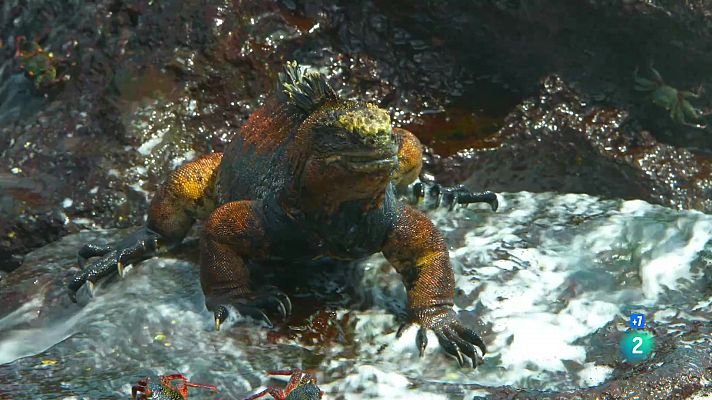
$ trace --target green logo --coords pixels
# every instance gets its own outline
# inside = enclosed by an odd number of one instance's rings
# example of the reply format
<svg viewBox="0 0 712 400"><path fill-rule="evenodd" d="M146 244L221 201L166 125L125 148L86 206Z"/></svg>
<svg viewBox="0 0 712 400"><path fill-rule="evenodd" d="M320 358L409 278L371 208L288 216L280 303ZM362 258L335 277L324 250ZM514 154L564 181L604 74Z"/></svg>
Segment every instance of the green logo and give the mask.
<svg viewBox="0 0 712 400"><path fill-rule="evenodd" d="M620 348L626 360L630 362L638 362L646 359L654 352L655 338L649 331L635 330L627 332L620 342Z"/></svg>

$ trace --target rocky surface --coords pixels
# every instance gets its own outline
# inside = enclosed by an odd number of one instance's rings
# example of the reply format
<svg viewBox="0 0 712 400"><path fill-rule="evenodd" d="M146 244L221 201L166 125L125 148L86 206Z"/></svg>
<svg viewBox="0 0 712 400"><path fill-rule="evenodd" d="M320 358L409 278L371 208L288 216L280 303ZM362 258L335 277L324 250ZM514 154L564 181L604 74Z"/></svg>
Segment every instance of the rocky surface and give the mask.
<svg viewBox="0 0 712 400"><path fill-rule="evenodd" d="M593 105L571 90L559 77L554 75L542 80L540 94L525 101L506 117L503 128L482 141L479 147L466 150L445 158L432 154L428 157L429 171L442 181L450 183L462 182L471 187L499 191L552 191L568 193L588 193L612 198L641 199L679 209L696 209L708 212L712 211L712 179L711 159L707 156L657 141L649 132L640 130L632 122L628 113L619 109Z"/></svg>
<svg viewBox="0 0 712 400"><path fill-rule="evenodd" d="M600 173L626 177L613 188L572 181L569 168L548 169L545 188L573 188L587 193L642 198L662 204L707 210L706 160L710 132L681 126L632 88L632 71L653 62L669 84L686 90L709 85L710 3L703 1L588 0L579 7L563 1L390 2L243 2L220 0L157 2L138 0L69 1L61 3L9 0L0 7L0 188L0 270L16 269L27 250L84 227L133 225L141 221L148 198L169 169L199 153L220 150L272 85L272 78L285 60L294 59L322 70L346 96L372 101L392 110L396 122L411 129L443 157L469 147L483 148L515 135L514 129L527 129L526 123L513 124L530 102L515 109L505 128L503 119L521 100L538 93L540 77L554 72L602 109L598 129L615 128L623 120L634 127L619 140L647 148L644 165L634 166L635 154L591 150L587 177ZM27 74L33 58L16 56L16 37L24 37L23 52L33 43L54 56L50 64L57 80L41 82ZM512 191L528 185L495 176L490 181L475 177L472 183ZM572 125L571 117L551 112L549 126ZM660 147L651 138L692 151ZM706 94L694 103L702 109L710 102ZM516 168L530 168L533 163L523 163ZM532 167L531 177L542 171Z"/></svg>
<svg viewBox="0 0 712 400"><path fill-rule="evenodd" d="M640 199L678 209L710 210L712 128L696 129L674 122L667 111L653 104L647 94L634 90L633 71L655 66L669 86L702 94L689 102L702 112L712 108L712 22L712 3L705 0L586 0L581 2L529 0L395 2L365 2L188 0L184 1L114 0L49 2L38 0L5 0L0 6L0 284L17 286L2 297L27 301L38 286L17 283L20 275L9 273L21 265L26 252L87 228L124 227L141 224L148 199L170 169L198 154L221 150L273 85L273 78L286 60L294 59L323 71L343 95L376 103L391 110L397 124L413 130L432 150L426 159L428 171L446 183L464 182L475 189L593 194L607 198ZM609 392L621 394L634 379L667 381L665 369L633 370L622 366L609 380ZM672 372L684 367L671 360L693 360L699 367L710 359L677 348L658 357ZM665 387L690 393L706 370L692 369L694 379L679 379ZM543 395L490 384L489 394L505 397ZM43 282L58 286L64 275ZM403 381L404 387L419 384L417 378ZM58 293L53 306L66 307ZM469 390L463 380L453 392ZM371 370L373 383L384 377Z"/></svg>
<svg viewBox="0 0 712 400"><path fill-rule="evenodd" d="M701 87L708 90L696 104L708 109L712 104L710 100L712 56L709 49L712 32L712 3L705 0L587 0L575 3L564 0L505 0L460 2L456 0L441 0L426 2L391 2L384 11L412 34L423 39L438 39L457 65L467 65L470 72L480 80L496 80L510 90L529 96L537 94L537 80L554 73L597 102L629 109L636 119L657 138L667 143L709 151L711 142L709 129L702 131L672 123L667 113L655 107L633 88L633 73L636 68L643 70L652 63L666 81L674 87L691 90Z"/></svg>
<svg viewBox="0 0 712 400"><path fill-rule="evenodd" d="M522 98L535 94L540 76L555 72L596 101L631 110L634 120L659 140L695 150L707 149L705 132L679 126L632 89L632 70L652 60L671 85L691 89L708 83L709 59L708 3L697 1L587 1L583 7L572 7L568 2L516 1L351 3L333 5L319 2L238 2L215 0L172 2L106 0L87 4L78 0L60 3L5 1L0 13L0 101L2 164L0 210L0 264L5 271L17 267L25 251L85 226L130 226L141 220L149 196L168 170L194 155L220 149L271 87L273 76L285 60L295 59L324 71L346 95L376 102L393 110L396 121L409 127L441 154L483 144L502 124L502 119ZM14 56L19 35L53 53L57 81L34 85L37 79L26 75L28 59ZM640 196L665 204L704 209L704 187L677 196L672 189ZM672 172L672 180L690 180L677 169ZM654 165L640 168L648 175L659 173ZM637 196L638 189L630 189L626 196ZM585 190L606 195L606 191Z"/></svg>

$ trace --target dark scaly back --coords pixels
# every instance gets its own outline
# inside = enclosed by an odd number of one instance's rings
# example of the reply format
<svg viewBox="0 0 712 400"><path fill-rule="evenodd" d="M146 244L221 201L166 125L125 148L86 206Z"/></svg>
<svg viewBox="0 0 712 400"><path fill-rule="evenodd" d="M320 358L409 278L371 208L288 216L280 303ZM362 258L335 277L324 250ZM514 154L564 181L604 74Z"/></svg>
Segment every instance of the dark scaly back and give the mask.
<svg viewBox="0 0 712 400"><path fill-rule="evenodd" d="M321 392L317 385L311 382L307 382L309 383L301 384L286 396L285 400L317 400L321 399Z"/></svg>
<svg viewBox="0 0 712 400"><path fill-rule="evenodd" d="M230 201L263 199L272 195L277 195L288 187L298 168L296 154L304 154L309 149L295 149L294 138L300 125L309 115L326 102L338 99L336 92L330 87L322 74L306 71L294 62L288 62L283 73L280 73L276 90L267 100L263 106L256 110L224 151L218 181L219 201L223 203Z"/></svg>

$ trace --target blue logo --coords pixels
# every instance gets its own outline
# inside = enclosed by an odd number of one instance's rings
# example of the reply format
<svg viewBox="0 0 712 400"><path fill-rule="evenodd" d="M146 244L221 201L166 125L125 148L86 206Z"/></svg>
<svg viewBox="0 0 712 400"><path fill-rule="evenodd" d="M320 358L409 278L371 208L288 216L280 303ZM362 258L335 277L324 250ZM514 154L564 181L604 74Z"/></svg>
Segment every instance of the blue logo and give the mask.
<svg viewBox="0 0 712 400"><path fill-rule="evenodd" d="M630 327L634 329L641 329L645 328L645 318L644 314L633 313L630 317Z"/></svg>

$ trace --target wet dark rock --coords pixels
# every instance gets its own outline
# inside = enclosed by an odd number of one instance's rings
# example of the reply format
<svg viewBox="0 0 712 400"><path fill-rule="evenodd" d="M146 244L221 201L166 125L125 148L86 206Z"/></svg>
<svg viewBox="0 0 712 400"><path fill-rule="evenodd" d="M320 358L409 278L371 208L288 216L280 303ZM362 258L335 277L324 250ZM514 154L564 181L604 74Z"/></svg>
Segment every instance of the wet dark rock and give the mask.
<svg viewBox="0 0 712 400"><path fill-rule="evenodd" d="M60 3L10 1L4 3L1 15L0 112L0 140L2 167L24 186L3 192L0 213L5 228L19 223L17 215L28 214L39 220L49 211L62 207L68 222L79 227L132 225L141 222L148 198L169 169L192 156L222 148L272 85L272 78L286 59L295 59L326 72L346 96L377 102L393 111L396 121L414 130L424 141L447 153L476 144L501 126L501 118L525 95L535 93L538 78L553 71L595 98L621 105L638 104L644 100L632 88L632 70L651 59L670 83L684 89L699 86L710 64L706 49L708 5L689 2L588 1L581 7L562 1L396 2L377 4L373 2L238 2L207 0L193 2L103 1L88 3L77 0ZM59 82L35 88L14 57L16 36L24 36L54 55ZM655 136L673 137L702 136L701 132L676 126L657 108L640 105L640 117ZM420 125L425 115L452 114L465 116L446 134L442 124ZM41 233L40 226L27 230L28 234ZM3 255L4 264L18 265ZM672 33L666 26L681 27Z"/></svg>
<svg viewBox="0 0 712 400"><path fill-rule="evenodd" d="M634 392L642 398L667 399L687 398L703 389L712 376L712 352L694 351L688 343L699 343L708 340L712 327L706 322L701 325L679 320L670 322L657 328L650 328L655 333L657 350L655 356L639 364L631 364L619 361L610 379L605 383L598 386L566 394L562 397L552 395L544 398L577 399L575 398L594 399L604 396L615 399L623 398ZM616 343L623 337L623 332L619 332L610 324L599 331L592 340L600 340L600 343ZM611 359L615 359L615 354L611 354ZM668 330L665 326L674 328ZM618 350L614 348L611 353Z"/></svg>
<svg viewBox="0 0 712 400"><path fill-rule="evenodd" d="M13 121L20 120L33 113L42 103L42 97L33 86L31 81L22 74L18 73L12 74L6 74L4 69L8 67L7 63L6 65L0 67L0 76L10 75L0 84L0 127Z"/></svg>
<svg viewBox="0 0 712 400"><path fill-rule="evenodd" d="M47 214L58 209L66 217L63 233L94 226L128 226L141 223L148 199L170 169L194 156L221 149L273 85L273 78L286 60L294 59L327 72L347 96L378 102L395 110L397 120L408 122L416 109L437 107L434 98L460 94L465 68L442 62L446 57L395 26L370 2L337 6L317 3L289 8L276 2L238 2L207 0L193 2L103 1L88 3L77 0L60 3L10 0L0 11L0 60L0 118L8 123L0 125L0 167L4 170L0 184L0 232L14 232L33 237L20 239L36 246L54 238L42 233ZM15 37L21 36L52 54L59 81L34 87L32 78L21 71L21 60L15 58ZM0 245L0 263L10 268L28 248L5 239ZM22 217L36 223L24 224Z"/></svg>
<svg viewBox="0 0 712 400"><path fill-rule="evenodd" d="M660 349L653 358L637 365L623 364L614 373L610 380L599 386L571 392L555 393L544 393L520 392L513 397L493 397L496 398L570 400L579 399L626 399L633 393L641 399L684 399L700 392L712 376L712 353L706 352L694 351L688 346L684 344L685 341L706 340L693 330L687 329L687 331L668 336L658 336L659 345ZM711 327L707 327L707 333Z"/></svg>
<svg viewBox="0 0 712 400"><path fill-rule="evenodd" d="M66 233L63 216L56 213L50 212L39 217L32 215L23 215L12 225L0 225L0 271L11 271L20 266L23 259L22 255L33 249L42 245L56 240Z"/></svg>
<svg viewBox="0 0 712 400"><path fill-rule="evenodd" d="M226 67L230 60L211 60L209 69L187 79L175 66L203 61L194 58L210 51L220 37L233 27L232 21L224 32L216 32L218 18L229 19L215 10L221 2L193 2L166 5L144 1L107 1L88 3L81 1L56 3L8 1L0 11L1 52L0 79L0 119L7 122L0 125L0 158L3 171L0 177L0 265L7 269L18 265L17 258L30 249L57 238L56 232L64 233L98 225L127 226L141 223L148 197L167 172L187 159L220 146L230 130L239 125L249 111L236 110L237 104L253 101L257 94L249 95L242 91L243 69ZM35 88L30 77L19 72L20 63L14 56L16 36L23 36L55 55L57 74L64 79L56 83ZM48 216L58 211L64 218L64 226L47 233L46 226L55 224ZM203 84L219 77L228 83L206 89ZM211 96L224 100L220 105L209 100ZM219 90L219 97L207 89Z"/></svg>
<svg viewBox="0 0 712 400"><path fill-rule="evenodd" d="M667 112L652 105L642 93L634 91L632 75L636 68L644 68L652 62L669 85L690 91L700 87L708 90L696 104L708 109L712 106L712 53L709 48L712 41L712 2L696 0L589 0L574 2L563 0L482 0L474 1L441 0L424 2L396 1L381 5L380 9L393 23L424 42L437 42L455 65L467 65L470 73L480 81L492 80L526 97L537 93L536 81L554 72L598 102L631 109L633 115L659 140L679 146L712 149L711 127L705 130L689 128L672 122Z"/></svg>
<svg viewBox="0 0 712 400"><path fill-rule="evenodd" d="M590 194L613 198L639 199L676 208L712 211L712 180L709 157L657 141L649 132L642 130L630 120L627 112L610 107L592 106L573 91L557 75L543 79L539 95L523 102L506 118L504 127L485 141L481 148L464 151L446 159L432 154L428 157L429 170L437 177L450 183L461 181L472 187L497 191L551 191Z"/></svg>
<svg viewBox="0 0 712 400"><path fill-rule="evenodd" d="M454 392L464 389L478 389L486 391L490 400L511 400L515 399L544 400L596 400L600 399L613 400L634 398L662 400L685 399L695 394L700 395L710 394L709 388L705 389L705 384L712 376L712 354L692 351L684 345L673 345L674 347L641 364L633 366L629 365L614 374L612 378L605 383L598 386L569 392L551 392L522 390L506 387L493 388L480 385L464 385L456 386L442 385L446 391ZM675 339L685 340L686 336Z"/></svg>

